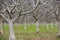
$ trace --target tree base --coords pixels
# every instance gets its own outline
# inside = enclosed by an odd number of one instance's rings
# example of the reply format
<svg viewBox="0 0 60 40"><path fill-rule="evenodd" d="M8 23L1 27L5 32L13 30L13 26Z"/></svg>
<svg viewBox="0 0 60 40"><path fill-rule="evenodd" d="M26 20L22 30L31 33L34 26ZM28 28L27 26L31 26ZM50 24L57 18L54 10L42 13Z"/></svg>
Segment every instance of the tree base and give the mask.
<svg viewBox="0 0 60 40"><path fill-rule="evenodd" d="M9 38L9 40L17 40L14 38Z"/></svg>

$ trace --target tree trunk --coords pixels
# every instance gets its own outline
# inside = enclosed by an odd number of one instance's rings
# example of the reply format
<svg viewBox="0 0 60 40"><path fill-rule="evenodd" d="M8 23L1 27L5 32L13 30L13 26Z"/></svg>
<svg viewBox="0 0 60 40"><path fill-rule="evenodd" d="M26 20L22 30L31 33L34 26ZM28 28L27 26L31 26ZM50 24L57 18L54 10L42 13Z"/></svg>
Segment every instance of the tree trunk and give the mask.
<svg viewBox="0 0 60 40"><path fill-rule="evenodd" d="M48 24L45 25L47 25L47 29L49 29Z"/></svg>
<svg viewBox="0 0 60 40"><path fill-rule="evenodd" d="M54 26L53 22L51 26L52 26L53 29Z"/></svg>
<svg viewBox="0 0 60 40"><path fill-rule="evenodd" d="M0 34L3 34L3 28L2 30L3 25L2 24L2 20L0 20Z"/></svg>
<svg viewBox="0 0 60 40"><path fill-rule="evenodd" d="M7 23L9 23L9 27L10 33L9 40L16 40L15 35L13 28L13 24L12 20L8 20L10 21Z"/></svg>
<svg viewBox="0 0 60 40"><path fill-rule="evenodd" d="M36 25L36 30L38 33L39 29L39 22L37 20Z"/></svg>
<svg viewBox="0 0 60 40"><path fill-rule="evenodd" d="M26 27L26 21L24 24L24 30L28 29Z"/></svg>

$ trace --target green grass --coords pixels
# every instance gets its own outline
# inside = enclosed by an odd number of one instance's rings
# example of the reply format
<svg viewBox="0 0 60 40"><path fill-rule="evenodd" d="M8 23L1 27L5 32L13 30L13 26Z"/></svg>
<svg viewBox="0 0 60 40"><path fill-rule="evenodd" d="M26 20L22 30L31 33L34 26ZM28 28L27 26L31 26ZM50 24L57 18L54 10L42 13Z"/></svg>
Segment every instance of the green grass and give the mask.
<svg viewBox="0 0 60 40"><path fill-rule="evenodd" d="M4 26L3 24L3 29L4 33L9 33L9 28L7 24L5 24Z"/></svg>
<svg viewBox="0 0 60 40"><path fill-rule="evenodd" d="M50 24L48 24L48 29L47 30L47 25L45 24L43 24L39 25L39 32L36 32L36 25L34 24L27 24L26 27L28 29L24 30L24 25L22 24L14 24L14 26L13 26L16 36L17 40L20 40L20 38L24 38L22 39L26 38L27 39L33 37L31 38L38 37L46 37L51 36L52 37L58 35L56 34L58 31L58 27L54 24L52 29L52 25ZM8 40L9 36L9 28L7 24L6 24L3 26L4 34L3 36L0 36L0 40L4 40L4 39ZM34 33L33 34L33 32L34 32ZM58 39L57 38L57 40L58 40Z"/></svg>
<svg viewBox="0 0 60 40"><path fill-rule="evenodd" d="M56 24L55 26L54 24L52 29L52 25L48 24L48 28L47 30L47 25L45 23L44 25L40 25L39 29L41 29L38 31L43 32L57 32L58 31L58 27L57 29Z"/></svg>
<svg viewBox="0 0 60 40"><path fill-rule="evenodd" d="M14 24L14 28L13 26L15 32L36 32L36 25L34 24L26 25L26 28L28 29L24 30L24 25L23 24L19 24L19 25ZM47 30L47 25L46 24L43 24L39 25L39 32L57 32L58 31L58 27L55 25L54 24L52 29L52 25L48 24L48 28ZM8 25L4 25L3 28L4 32L9 32L9 29Z"/></svg>

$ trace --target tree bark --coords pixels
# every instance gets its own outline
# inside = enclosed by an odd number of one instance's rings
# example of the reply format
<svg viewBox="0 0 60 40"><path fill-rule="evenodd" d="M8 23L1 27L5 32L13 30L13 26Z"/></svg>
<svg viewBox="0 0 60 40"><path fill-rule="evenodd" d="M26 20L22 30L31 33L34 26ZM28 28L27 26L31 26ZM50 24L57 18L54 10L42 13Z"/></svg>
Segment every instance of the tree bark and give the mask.
<svg viewBox="0 0 60 40"><path fill-rule="evenodd" d="M3 28L2 24L2 20L0 20L0 34L3 34L3 31L2 26Z"/></svg>
<svg viewBox="0 0 60 40"><path fill-rule="evenodd" d="M36 25L36 30L38 33L39 29L39 22L37 20Z"/></svg>
<svg viewBox="0 0 60 40"><path fill-rule="evenodd" d="M49 29L48 26L48 24L45 25L47 25L47 29Z"/></svg>
<svg viewBox="0 0 60 40"><path fill-rule="evenodd" d="M26 27L26 21L24 24L24 30L28 29Z"/></svg>
<svg viewBox="0 0 60 40"><path fill-rule="evenodd" d="M10 40L16 40L15 35L13 28L13 24L12 20L9 20L8 24L9 23L10 34L9 39Z"/></svg>

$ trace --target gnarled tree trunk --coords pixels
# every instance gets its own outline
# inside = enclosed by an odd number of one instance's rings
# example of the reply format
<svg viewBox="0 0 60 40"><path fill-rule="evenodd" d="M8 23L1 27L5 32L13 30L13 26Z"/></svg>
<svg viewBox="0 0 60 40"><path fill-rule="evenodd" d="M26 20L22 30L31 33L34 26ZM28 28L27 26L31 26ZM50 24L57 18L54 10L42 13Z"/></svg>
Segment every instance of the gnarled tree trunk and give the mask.
<svg viewBox="0 0 60 40"><path fill-rule="evenodd" d="M13 24L12 20L9 20L8 24L9 23L10 34L9 39L10 40L16 40L15 35L13 28Z"/></svg>

